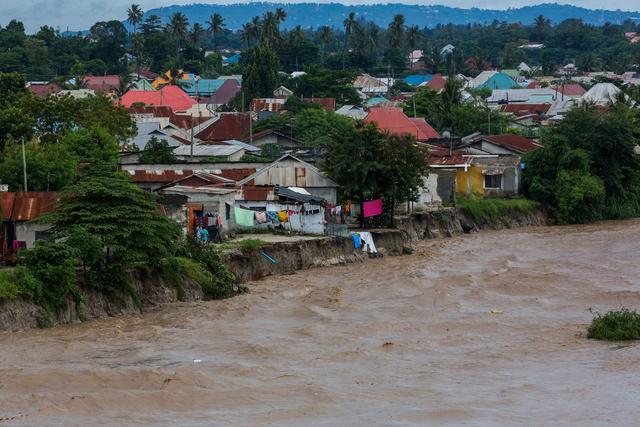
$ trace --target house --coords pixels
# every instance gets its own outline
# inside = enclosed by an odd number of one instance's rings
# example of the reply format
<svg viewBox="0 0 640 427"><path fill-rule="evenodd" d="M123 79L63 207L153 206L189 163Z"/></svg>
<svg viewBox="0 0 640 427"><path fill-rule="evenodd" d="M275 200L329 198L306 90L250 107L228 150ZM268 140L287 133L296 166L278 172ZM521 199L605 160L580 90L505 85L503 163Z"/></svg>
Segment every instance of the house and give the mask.
<svg viewBox="0 0 640 427"><path fill-rule="evenodd" d="M68 96L75 99L84 99L93 96L95 96L96 92L90 89L76 89L74 90L63 90L57 93L58 96Z"/></svg>
<svg viewBox="0 0 640 427"><path fill-rule="evenodd" d="M215 241L214 234L221 237L235 226L232 213L235 202L236 190L234 186L235 181L212 174L206 173L194 173L155 189L159 196L159 202L163 207L167 215L178 223L183 231L184 235L195 235L197 227L206 228L209 232L209 237Z"/></svg>
<svg viewBox="0 0 640 427"><path fill-rule="evenodd" d="M201 144L199 144L187 145L182 145L174 149L174 153L178 160L185 161L191 161L198 162L209 159L215 159L216 161L235 162L240 161L246 152L244 148L236 145Z"/></svg>
<svg viewBox="0 0 640 427"><path fill-rule="evenodd" d="M423 119L419 118L411 119L405 115L401 108L373 108L365 118L364 121L368 123L375 123L380 130L399 135L409 134L415 137L417 141L427 141L432 138L436 138L440 135Z"/></svg>
<svg viewBox="0 0 640 427"><path fill-rule="evenodd" d="M423 185L419 192L418 199L415 204L424 206L448 204L453 203L456 189L456 181L458 170L466 171L471 165L470 159L461 152L457 151L451 151L442 146L428 145L429 151L429 171L428 176L423 177Z"/></svg>
<svg viewBox="0 0 640 427"><path fill-rule="evenodd" d="M618 87L611 83L599 83L595 85L580 98L580 102L593 104L600 107L608 107L617 102L620 96L623 96L625 100L629 99L628 95L622 93L622 92Z"/></svg>
<svg viewBox="0 0 640 427"><path fill-rule="evenodd" d="M267 129L256 133L243 139L245 143L252 141L251 144L256 147L261 148L268 144L276 144L280 146L285 150L294 150L304 146L304 143L300 140L288 134L272 129Z"/></svg>
<svg viewBox="0 0 640 427"><path fill-rule="evenodd" d="M117 92L120 88L120 75L106 75L104 76L86 76L81 78L81 86L87 89L92 90L97 93L102 93L106 94L113 93Z"/></svg>
<svg viewBox="0 0 640 427"><path fill-rule="evenodd" d="M39 82L29 82L27 88L32 94L38 98L42 99L46 99L49 95L58 93L62 91L62 87L55 83Z"/></svg>
<svg viewBox="0 0 640 427"><path fill-rule="evenodd" d="M545 116L549 110L552 104L543 103L545 104L524 104L514 103L512 104L504 104L500 106L500 111L504 113L512 114L516 117L521 117L531 115Z"/></svg>
<svg viewBox="0 0 640 427"><path fill-rule="evenodd" d="M129 91L122 96L119 103L126 108L130 108L135 105L170 106L173 112L184 112L189 110L198 103L179 87L172 85L167 85L156 91Z"/></svg>
<svg viewBox="0 0 640 427"><path fill-rule="evenodd" d="M178 147L189 141L182 140L175 137L170 132L166 131L161 128L161 123L156 121L157 122L136 122L137 130L136 136L125 143L124 147L134 148L138 150L144 150L149 141L153 138L166 141L170 147Z"/></svg>
<svg viewBox="0 0 640 427"><path fill-rule="evenodd" d="M572 98L576 99L581 97L587 92L580 84L574 83L568 83L564 84L558 84L551 87L558 93L558 98L560 99L568 97L568 98Z"/></svg>
<svg viewBox="0 0 640 427"><path fill-rule="evenodd" d="M534 140L519 135L511 134L502 134L500 135L481 135L468 142L468 147L475 148L479 150L478 154L522 155L543 147Z"/></svg>
<svg viewBox="0 0 640 427"><path fill-rule="evenodd" d="M235 146L244 149L246 153L259 155L262 151L261 148L255 146L238 140L232 139L231 140L217 141L210 142L206 142L203 144L212 145L220 145Z"/></svg>
<svg viewBox="0 0 640 427"><path fill-rule="evenodd" d="M240 60L241 54L238 52L229 57L223 57L223 66L226 66L232 64L238 64Z"/></svg>
<svg viewBox="0 0 640 427"><path fill-rule="evenodd" d="M294 94L294 92L284 86L279 87L273 91L273 95L275 98L279 98L286 99Z"/></svg>
<svg viewBox="0 0 640 427"><path fill-rule="evenodd" d="M502 69L501 72L502 73L510 77L515 81L521 76L520 73L521 72L517 69Z"/></svg>
<svg viewBox="0 0 640 427"><path fill-rule="evenodd" d="M631 43L640 43L640 34L639 36L637 32L625 32L625 38Z"/></svg>
<svg viewBox="0 0 640 427"><path fill-rule="evenodd" d="M360 107L357 107L353 105L343 105L340 109L336 110L336 114L343 115L351 118L355 120L361 120L365 118L368 113L364 111L364 109Z"/></svg>
<svg viewBox="0 0 640 427"><path fill-rule="evenodd" d="M286 102L286 98L254 98L251 102L251 110L255 113L259 113L267 111L270 112L277 112L284 109L284 105Z"/></svg>
<svg viewBox="0 0 640 427"><path fill-rule="evenodd" d="M427 82L425 82L419 85L419 87L426 87L434 91L439 93L440 92L444 89L446 82L445 78L440 74L436 74L432 76L432 78Z"/></svg>
<svg viewBox="0 0 640 427"><path fill-rule="evenodd" d="M407 59L411 65L418 63L423 58L424 54L422 50L413 50L408 54Z"/></svg>
<svg viewBox="0 0 640 427"><path fill-rule="evenodd" d="M149 81L144 79L140 79L132 83L128 88L128 90L141 91L155 91L157 90Z"/></svg>
<svg viewBox="0 0 640 427"><path fill-rule="evenodd" d="M32 248L37 240L48 240L50 236L50 225L31 222L40 216L53 210L55 201L59 198L56 192L0 192L0 257L6 260L10 259L18 248Z"/></svg>
<svg viewBox="0 0 640 427"><path fill-rule="evenodd" d="M163 74L156 77L151 84L155 88L159 88L166 85L171 85L172 81L174 81L174 77L170 69ZM178 76L181 80L190 82L194 80L194 76L190 74L186 73L182 70L177 71L176 81Z"/></svg>
<svg viewBox="0 0 640 427"><path fill-rule="evenodd" d="M529 65L524 62L522 62L518 65L517 69L519 72L524 73L528 73L532 71L532 69Z"/></svg>
<svg viewBox="0 0 640 427"><path fill-rule="evenodd" d="M371 98L366 101L366 104L368 107L377 106L381 104L388 104L390 101L386 98L382 96L376 96Z"/></svg>
<svg viewBox="0 0 640 427"><path fill-rule="evenodd" d="M214 174L235 181L240 180L254 173L257 169L255 165L243 163L197 163L181 162L168 165L155 164L151 165L139 164L121 164L120 167L124 172L128 173L133 183L143 189L149 191L153 191L165 185L182 179L196 173ZM262 168L265 164L259 164Z"/></svg>
<svg viewBox="0 0 640 427"><path fill-rule="evenodd" d="M293 187L297 187L305 189L310 195L317 196L327 200L328 203L335 204L337 200L337 193L338 185L316 167L289 154L286 154L270 164L258 170L251 175L238 182L238 185Z"/></svg>
<svg viewBox="0 0 640 427"><path fill-rule="evenodd" d="M480 155L476 156L468 156L471 161L471 165L466 171L462 170L458 170L456 177L456 192L460 194L474 194L487 197L514 197L518 195L521 184L521 160L520 156L514 155Z"/></svg>
<svg viewBox="0 0 640 427"><path fill-rule="evenodd" d="M249 134L252 120L250 113L224 112L226 113L220 113L200 125L195 133L195 137L203 141L208 141L241 140L245 135Z"/></svg>
<svg viewBox="0 0 640 427"><path fill-rule="evenodd" d="M444 57L454 52L455 48L456 47L451 44L448 44L441 48L440 53L441 57Z"/></svg>
<svg viewBox="0 0 640 427"><path fill-rule="evenodd" d="M380 79L365 73L358 76L353 83L354 87L359 90L363 93L368 95L371 94L382 94L387 93L392 85L390 87L388 79Z"/></svg>
<svg viewBox="0 0 640 427"><path fill-rule="evenodd" d="M510 89L518 86L517 82L512 78L506 74L496 72L489 76L485 82L472 87L479 89L488 88L493 90L500 89Z"/></svg>
<svg viewBox="0 0 640 427"><path fill-rule="evenodd" d="M403 78L402 80L406 83L412 86L419 86L425 83L428 83L433 77L434 76L430 74L422 75L414 74L416 75L410 75Z"/></svg>
<svg viewBox="0 0 640 427"><path fill-rule="evenodd" d="M499 89L493 90L491 96L486 99L488 104L509 104L513 103L528 104L552 104L557 98L558 94L556 90L552 88L541 88L537 89Z"/></svg>

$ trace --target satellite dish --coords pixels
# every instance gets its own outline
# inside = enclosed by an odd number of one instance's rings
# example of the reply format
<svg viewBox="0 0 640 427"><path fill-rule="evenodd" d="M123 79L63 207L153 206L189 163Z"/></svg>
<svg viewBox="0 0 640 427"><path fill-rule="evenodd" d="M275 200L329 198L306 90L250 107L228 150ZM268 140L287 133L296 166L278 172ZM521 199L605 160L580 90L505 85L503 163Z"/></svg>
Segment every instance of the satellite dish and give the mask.
<svg viewBox="0 0 640 427"><path fill-rule="evenodd" d="M449 130L445 130L442 134L442 138L447 139L451 138L451 134Z"/></svg>

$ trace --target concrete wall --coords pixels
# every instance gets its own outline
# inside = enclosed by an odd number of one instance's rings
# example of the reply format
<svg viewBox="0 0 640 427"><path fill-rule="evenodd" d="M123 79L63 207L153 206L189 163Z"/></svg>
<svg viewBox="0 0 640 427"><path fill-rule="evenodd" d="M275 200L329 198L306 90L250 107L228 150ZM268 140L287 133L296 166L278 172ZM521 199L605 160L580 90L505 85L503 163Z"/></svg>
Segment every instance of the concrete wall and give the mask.
<svg viewBox="0 0 640 427"><path fill-rule="evenodd" d="M27 245L27 248L32 248L36 241L36 232L46 232L52 226L44 224L37 224L25 222L17 222L15 227L16 235L15 240L21 241L25 241Z"/></svg>

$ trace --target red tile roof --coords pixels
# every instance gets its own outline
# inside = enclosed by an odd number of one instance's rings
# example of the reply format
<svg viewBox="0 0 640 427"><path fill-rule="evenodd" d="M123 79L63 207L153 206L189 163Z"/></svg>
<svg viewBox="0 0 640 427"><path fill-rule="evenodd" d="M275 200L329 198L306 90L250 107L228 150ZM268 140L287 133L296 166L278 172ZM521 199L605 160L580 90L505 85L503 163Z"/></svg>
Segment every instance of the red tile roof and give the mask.
<svg viewBox="0 0 640 427"><path fill-rule="evenodd" d="M542 147L534 140L517 135L511 134L503 134L501 135L493 135L483 136L482 139L503 147L511 150L517 153L523 154Z"/></svg>
<svg viewBox="0 0 640 427"><path fill-rule="evenodd" d="M189 110L197 102L185 92L177 86L173 85L168 85L157 91L129 91L122 96L120 100L120 104L127 108L131 108L135 104L141 104L159 106L170 106L173 111L184 111Z"/></svg>
<svg viewBox="0 0 640 427"><path fill-rule="evenodd" d="M563 94L567 96L580 96L585 95L586 91L580 84L570 83L572 84L557 85L552 88L558 91L559 95Z"/></svg>
<svg viewBox="0 0 640 427"><path fill-rule="evenodd" d="M39 98L43 99L47 98L50 94L55 94L62 91L62 87L54 83L41 84L37 83L31 83L27 89L35 96Z"/></svg>
<svg viewBox="0 0 640 427"><path fill-rule="evenodd" d="M534 89L541 88L542 86L540 82L536 81L531 81L526 87L526 89Z"/></svg>
<svg viewBox="0 0 640 427"><path fill-rule="evenodd" d="M439 134L423 119L411 119L405 115L401 108L373 108L365 118L365 122L370 123L375 123L379 129L398 135L409 134L414 136L419 141L426 141L429 139L439 137Z"/></svg>
<svg viewBox="0 0 640 427"><path fill-rule="evenodd" d="M83 84L85 88L93 90L98 93L106 93L116 91L120 88L120 77L117 75L108 75L104 76L86 76L82 78Z"/></svg>
<svg viewBox="0 0 640 427"><path fill-rule="evenodd" d="M442 76L441 74L435 74L432 78L426 85L428 87L433 90L438 92L439 91L443 89L444 89L446 81L445 80Z"/></svg>
<svg viewBox="0 0 640 427"><path fill-rule="evenodd" d="M248 113L222 113L219 118L196 135L197 138L203 141L209 141L228 140L233 139L240 140L250 131L250 122L251 118Z"/></svg>
<svg viewBox="0 0 640 427"><path fill-rule="evenodd" d="M501 106L501 112L506 113L511 113L518 117L534 114L538 115L547 113L551 106L550 104L506 104Z"/></svg>

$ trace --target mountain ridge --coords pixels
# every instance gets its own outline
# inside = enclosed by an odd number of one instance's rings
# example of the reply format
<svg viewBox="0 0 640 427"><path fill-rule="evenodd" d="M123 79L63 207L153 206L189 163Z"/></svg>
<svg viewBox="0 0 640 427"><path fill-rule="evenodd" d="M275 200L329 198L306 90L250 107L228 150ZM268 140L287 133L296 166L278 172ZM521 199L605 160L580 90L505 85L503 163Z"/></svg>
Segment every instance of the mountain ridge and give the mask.
<svg viewBox="0 0 640 427"><path fill-rule="evenodd" d="M364 5L347 5L339 3L291 3L252 2L229 4L208 4L200 3L184 5L174 5L151 9L145 13L145 17L155 13L166 23L174 12L183 12L192 24L196 22L204 25L206 20L214 13L220 13L224 18L228 29L237 30L254 16L261 15L267 11L282 7L287 13L287 18L281 27L289 29L299 25L305 28L327 25L334 27L342 27L342 22L350 12L355 12L357 16L380 25L386 26L395 14L404 14L407 25L434 27L440 24L449 24L464 25L477 23L488 24L495 20L531 24L536 16L543 15L555 24L569 18L580 19L589 24L600 25L609 22L618 25L628 19L640 21L640 12L598 9L587 9L582 7L552 3L546 3L502 10L473 8L468 9L438 5L422 5L395 3Z"/></svg>

